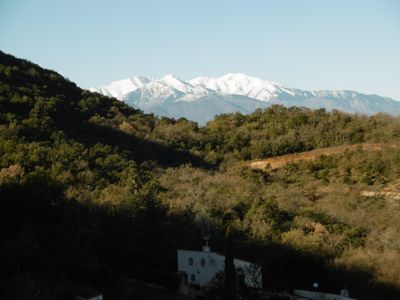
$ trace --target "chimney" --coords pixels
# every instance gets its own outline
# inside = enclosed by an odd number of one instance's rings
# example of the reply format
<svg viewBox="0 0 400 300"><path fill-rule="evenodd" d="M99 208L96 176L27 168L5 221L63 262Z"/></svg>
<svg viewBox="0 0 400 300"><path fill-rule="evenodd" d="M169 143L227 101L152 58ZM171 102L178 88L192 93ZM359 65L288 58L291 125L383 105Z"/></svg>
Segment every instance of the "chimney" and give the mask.
<svg viewBox="0 0 400 300"><path fill-rule="evenodd" d="M202 249L203 252L210 252L211 251L209 245L208 244L208 240L206 240L206 245L203 246Z"/></svg>

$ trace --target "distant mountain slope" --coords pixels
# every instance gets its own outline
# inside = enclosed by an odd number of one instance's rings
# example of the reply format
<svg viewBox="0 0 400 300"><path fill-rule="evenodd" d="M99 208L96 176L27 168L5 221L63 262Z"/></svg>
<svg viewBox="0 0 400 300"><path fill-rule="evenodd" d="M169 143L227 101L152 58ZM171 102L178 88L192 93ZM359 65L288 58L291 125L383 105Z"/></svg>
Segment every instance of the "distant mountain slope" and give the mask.
<svg viewBox="0 0 400 300"><path fill-rule="evenodd" d="M225 113L239 112L245 114L253 112L256 108L265 108L272 104L281 104L289 107L294 106L300 106L314 109L323 108L330 110L338 110L351 113L372 114L382 112L395 115L400 114L400 103L390 98L373 95L368 95L352 91L332 91L328 90L316 91L309 91L291 88L272 82L238 73L230 73L218 78L200 77L185 81L170 74L158 80L145 77L133 77L128 79L117 81L105 86L89 89L104 95L112 96L146 112L175 118L184 117L199 123L204 124L217 115Z"/></svg>
<svg viewBox="0 0 400 300"><path fill-rule="evenodd" d="M123 96L132 91L142 87L146 84L151 82L152 80L149 78L143 76L139 76L137 77L133 77L117 81L115 81L103 87L96 89L96 91L104 95L117 98L118 99L122 99Z"/></svg>

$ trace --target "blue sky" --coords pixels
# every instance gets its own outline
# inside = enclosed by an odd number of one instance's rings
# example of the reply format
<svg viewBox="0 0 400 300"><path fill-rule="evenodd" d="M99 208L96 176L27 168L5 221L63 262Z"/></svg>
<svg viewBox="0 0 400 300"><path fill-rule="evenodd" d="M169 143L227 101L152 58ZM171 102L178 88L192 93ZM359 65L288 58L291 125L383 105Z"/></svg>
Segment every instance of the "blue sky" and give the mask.
<svg viewBox="0 0 400 300"><path fill-rule="evenodd" d="M258 0L158 0L127 1L75 0L62 1L52 0L0 0L0 49L18 57L26 58L47 68L53 69L85 88L136 75L160 77L171 72L185 80L201 75L218 76L231 72L239 72L303 89L351 89L367 93L374 93L400 100L400 0L352 0L318 1Z"/></svg>

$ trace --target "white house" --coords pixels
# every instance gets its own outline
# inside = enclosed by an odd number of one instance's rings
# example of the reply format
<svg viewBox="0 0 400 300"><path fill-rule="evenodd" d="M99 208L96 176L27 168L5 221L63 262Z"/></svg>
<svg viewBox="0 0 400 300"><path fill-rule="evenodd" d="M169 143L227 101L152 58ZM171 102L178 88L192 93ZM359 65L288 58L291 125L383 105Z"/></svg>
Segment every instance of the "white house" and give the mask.
<svg viewBox="0 0 400 300"><path fill-rule="evenodd" d="M321 292L305 290L294 290L294 295L296 300L306 300L310 299L325 300L357 300L354 298L350 298L347 290L343 289L340 293L340 295L338 294L325 293Z"/></svg>
<svg viewBox="0 0 400 300"><path fill-rule="evenodd" d="M70 282L62 282L58 284L57 285L57 289L60 294L62 299L85 300L103 300L104 298L102 293L93 288L89 286Z"/></svg>
<svg viewBox="0 0 400 300"><path fill-rule="evenodd" d="M203 251L194 251L177 249L178 263L178 271L180 278L180 289L182 294L188 294L189 286L203 286L210 282L214 278L217 273L224 271L225 263L225 256L219 254L215 252L211 252L209 246L203 246ZM261 288L262 286L262 280L261 267L253 264L244 260L234 259L234 264L239 275L242 274L244 282L248 287Z"/></svg>
<svg viewBox="0 0 400 300"><path fill-rule="evenodd" d="M94 294L82 296L78 296L77 295L76 300L103 300L103 295L101 294L96 293Z"/></svg>

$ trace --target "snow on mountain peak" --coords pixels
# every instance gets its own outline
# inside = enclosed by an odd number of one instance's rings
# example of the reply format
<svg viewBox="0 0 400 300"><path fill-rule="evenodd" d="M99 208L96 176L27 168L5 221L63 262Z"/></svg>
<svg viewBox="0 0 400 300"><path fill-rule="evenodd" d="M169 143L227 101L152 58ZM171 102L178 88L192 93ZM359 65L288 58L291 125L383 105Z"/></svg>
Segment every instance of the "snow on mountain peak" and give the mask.
<svg viewBox="0 0 400 300"><path fill-rule="evenodd" d="M273 82L264 80L241 73L229 73L217 78L201 77L186 81L181 79L172 74L168 74L160 79L155 79L141 76L137 76L113 82L106 86L89 89L110 96L114 97L120 100L124 99L126 95L138 89L146 88L147 85L156 82L165 86L158 85L158 92L154 86L150 89L156 94L161 95L165 93L166 87L171 88L186 95L180 98L181 101L193 101L203 96L213 93L219 93L225 95L239 95L248 97L263 101L270 101L276 98L280 92L291 94L295 94L296 90L286 88Z"/></svg>
<svg viewBox="0 0 400 300"><path fill-rule="evenodd" d="M160 81L153 81L145 85L140 89L137 90L141 92L141 93L153 98L162 98L169 97L175 94L176 94L176 90L172 87Z"/></svg>
<svg viewBox="0 0 400 300"><path fill-rule="evenodd" d="M250 113L259 108L264 108L274 104L279 104L287 106L303 106L311 108L324 108L328 110L336 109L349 112L372 114L377 112L400 113L400 103L393 100L375 95L367 95L348 90L338 91L327 90L315 91L310 91L290 88L273 82L254 77L241 73L230 73L215 78L207 77L199 77L189 80L183 80L171 74L166 75L160 79L156 79L140 76L133 77L113 82L106 86L89 89L105 95L114 97L146 112L150 112L171 117L185 117L203 124L218 114L235 112Z"/></svg>
<svg viewBox="0 0 400 300"><path fill-rule="evenodd" d="M186 91L193 87L192 85L186 82L185 82L174 75L173 74L169 74L167 75L166 75L159 80L158 81L163 83L164 84L174 88L180 91Z"/></svg>
<svg viewBox="0 0 400 300"><path fill-rule="evenodd" d="M141 88L152 81L152 78L141 76L135 76L125 79L111 82L110 84L104 86L91 88L89 90L94 92L98 92L105 95L116 98L120 100L127 94L139 88Z"/></svg>
<svg viewBox="0 0 400 300"><path fill-rule="evenodd" d="M168 74L160 79L159 82L160 82L181 92L188 95L186 96L188 97L181 99L183 100L192 101L196 99L201 96L203 96L209 93L210 91L203 87L195 85L192 85L190 82L184 81L172 74Z"/></svg>
<svg viewBox="0 0 400 300"><path fill-rule="evenodd" d="M220 79L236 81L240 81L244 80L248 81L261 80L261 79L247 75L243 73L228 73L220 77Z"/></svg>
<svg viewBox="0 0 400 300"><path fill-rule="evenodd" d="M160 81L167 80L178 81L182 81L181 79L174 75L175 74L169 73L171 74L167 74L160 79Z"/></svg>
<svg viewBox="0 0 400 300"><path fill-rule="evenodd" d="M219 92L223 94L233 94L246 96L257 99L257 100L268 101L272 99L276 96L278 90L284 89L279 85L272 82L263 80L259 78L249 76L245 74L241 73L228 73L218 78L200 77L190 80L189 81L191 84L201 86Z"/></svg>

